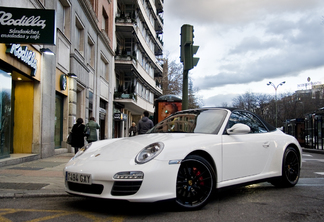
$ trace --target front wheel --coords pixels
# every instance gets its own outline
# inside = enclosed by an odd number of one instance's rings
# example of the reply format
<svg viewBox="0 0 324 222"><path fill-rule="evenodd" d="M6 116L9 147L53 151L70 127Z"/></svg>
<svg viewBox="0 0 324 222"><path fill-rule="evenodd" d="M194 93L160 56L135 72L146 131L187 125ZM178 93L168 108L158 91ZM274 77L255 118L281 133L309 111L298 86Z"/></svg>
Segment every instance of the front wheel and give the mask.
<svg viewBox="0 0 324 222"><path fill-rule="evenodd" d="M195 210L205 206L212 193L215 181L215 174L213 169L209 163L203 158L199 156L194 155L190 155L185 159L182 162L178 172L176 188L177 197L176 198L176 203L182 208L189 210Z"/></svg>
<svg viewBox="0 0 324 222"><path fill-rule="evenodd" d="M288 147L284 153L282 169L282 175L280 179L272 182L273 185L280 187L292 187L296 185L299 179L300 171L300 165L299 156L297 152L294 148L290 147Z"/></svg>

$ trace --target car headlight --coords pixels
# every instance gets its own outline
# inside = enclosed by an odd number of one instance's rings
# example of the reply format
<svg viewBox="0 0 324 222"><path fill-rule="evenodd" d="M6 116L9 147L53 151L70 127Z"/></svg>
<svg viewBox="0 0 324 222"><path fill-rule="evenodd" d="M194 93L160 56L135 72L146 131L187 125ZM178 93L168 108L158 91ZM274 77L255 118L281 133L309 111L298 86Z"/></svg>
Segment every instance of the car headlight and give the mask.
<svg viewBox="0 0 324 222"><path fill-rule="evenodd" d="M135 159L135 162L139 164L143 164L153 159L160 154L164 147L164 144L161 142L155 142L157 143L153 143L147 146L138 153Z"/></svg>
<svg viewBox="0 0 324 222"><path fill-rule="evenodd" d="M80 156L88 149L89 149L92 144L93 143L88 143L88 144L79 149L78 151L72 159L72 160Z"/></svg>

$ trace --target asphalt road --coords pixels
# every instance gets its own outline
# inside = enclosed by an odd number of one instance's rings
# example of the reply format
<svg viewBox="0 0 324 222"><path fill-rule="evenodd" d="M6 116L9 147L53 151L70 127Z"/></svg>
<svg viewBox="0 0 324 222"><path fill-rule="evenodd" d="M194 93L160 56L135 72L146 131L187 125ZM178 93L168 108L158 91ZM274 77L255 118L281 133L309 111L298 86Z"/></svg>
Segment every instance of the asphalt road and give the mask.
<svg viewBox="0 0 324 222"><path fill-rule="evenodd" d="M208 205L198 211L180 211L168 202L149 204L129 203L79 197L72 196L64 197L1 199L0 204L0 221L79 221L152 221L156 222L165 221L246 221L252 222L257 221L324 221L324 155L308 153L304 153L304 160L299 183L295 187L278 189L267 183L256 184L252 185L218 192Z"/></svg>

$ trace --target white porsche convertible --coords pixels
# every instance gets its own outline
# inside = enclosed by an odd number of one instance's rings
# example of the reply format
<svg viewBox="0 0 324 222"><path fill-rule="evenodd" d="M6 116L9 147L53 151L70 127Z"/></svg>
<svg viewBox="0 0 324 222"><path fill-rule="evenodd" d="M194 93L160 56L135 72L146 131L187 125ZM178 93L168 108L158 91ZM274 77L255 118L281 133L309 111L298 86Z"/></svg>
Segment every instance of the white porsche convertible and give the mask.
<svg viewBox="0 0 324 222"><path fill-rule="evenodd" d="M174 200L177 205L186 209L198 209L205 205L215 190L234 185L249 184L267 181L276 186L285 187L292 187L298 183L302 160L302 150L297 140L293 137L284 133L263 121L260 117L250 112L242 110L219 108L204 108L200 109L180 111L170 116L156 125L146 134L133 137L102 140L86 145L68 162L64 170L66 192L71 194L135 202L153 202L170 199Z"/></svg>

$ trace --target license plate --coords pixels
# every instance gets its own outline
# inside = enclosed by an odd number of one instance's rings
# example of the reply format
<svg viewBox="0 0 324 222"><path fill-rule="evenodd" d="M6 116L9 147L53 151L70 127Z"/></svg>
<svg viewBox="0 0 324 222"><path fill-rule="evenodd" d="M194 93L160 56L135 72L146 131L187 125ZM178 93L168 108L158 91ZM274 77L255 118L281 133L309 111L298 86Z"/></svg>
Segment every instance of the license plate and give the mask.
<svg viewBox="0 0 324 222"><path fill-rule="evenodd" d="M66 172L66 181L71 182L85 184L92 184L91 175L89 174L82 174L78 173Z"/></svg>

